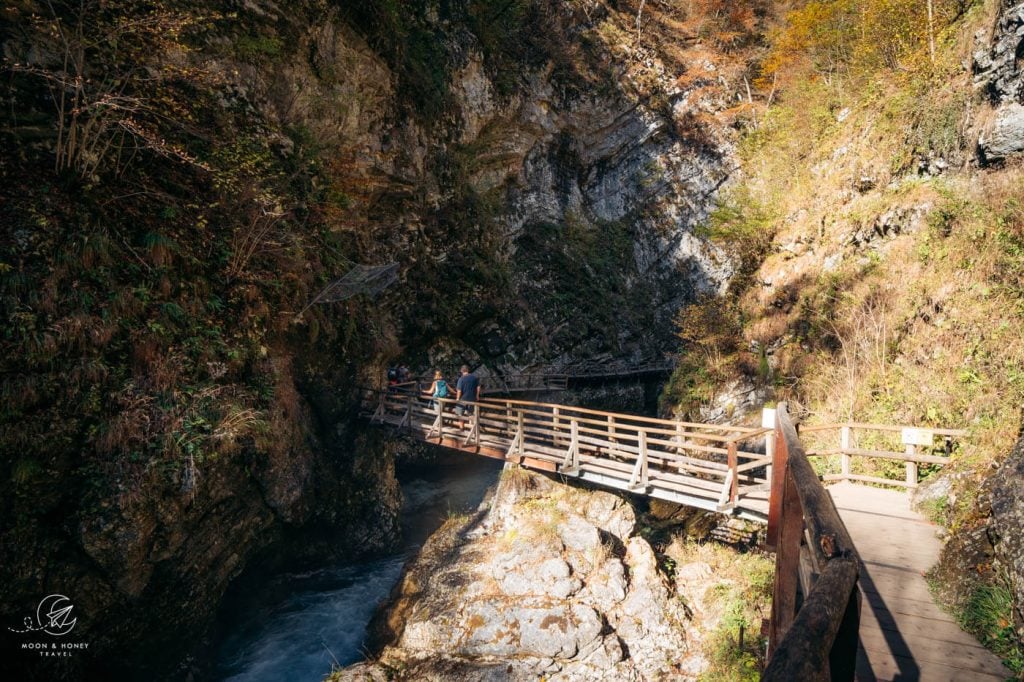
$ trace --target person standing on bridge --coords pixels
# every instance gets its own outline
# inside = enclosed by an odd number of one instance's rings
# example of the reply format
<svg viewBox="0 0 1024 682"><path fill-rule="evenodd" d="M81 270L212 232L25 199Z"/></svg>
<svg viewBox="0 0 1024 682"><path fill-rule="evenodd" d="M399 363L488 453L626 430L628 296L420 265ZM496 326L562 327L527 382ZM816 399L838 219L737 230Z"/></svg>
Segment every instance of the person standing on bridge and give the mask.
<svg viewBox="0 0 1024 682"><path fill-rule="evenodd" d="M469 403L480 401L480 382L478 377L474 374L470 372L468 365L463 365L460 370L461 374L456 386L457 392L456 398L461 404L457 406L456 412L460 417L473 414L473 405ZM464 422L460 421L459 429L465 428Z"/></svg>
<svg viewBox="0 0 1024 682"><path fill-rule="evenodd" d="M434 380L427 392L433 399L430 404L430 410L436 410L440 401L437 399L444 399L449 397L449 387L441 372L437 369L434 373Z"/></svg>

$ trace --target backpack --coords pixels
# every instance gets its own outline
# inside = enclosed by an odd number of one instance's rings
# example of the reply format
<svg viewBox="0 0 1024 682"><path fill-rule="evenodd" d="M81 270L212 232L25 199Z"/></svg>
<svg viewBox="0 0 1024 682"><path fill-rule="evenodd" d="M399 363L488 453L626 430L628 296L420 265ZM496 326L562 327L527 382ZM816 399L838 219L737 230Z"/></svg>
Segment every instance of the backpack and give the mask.
<svg viewBox="0 0 1024 682"><path fill-rule="evenodd" d="M442 379L438 379L436 387L436 397L443 398L448 398L448 387L446 381Z"/></svg>

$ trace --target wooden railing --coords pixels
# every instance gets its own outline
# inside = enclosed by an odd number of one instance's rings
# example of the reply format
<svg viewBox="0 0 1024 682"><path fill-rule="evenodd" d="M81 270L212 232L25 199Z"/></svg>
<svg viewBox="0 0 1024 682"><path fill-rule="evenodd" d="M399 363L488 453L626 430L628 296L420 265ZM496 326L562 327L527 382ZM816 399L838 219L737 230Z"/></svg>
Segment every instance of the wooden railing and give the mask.
<svg viewBox="0 0 1024 682"><path fill-rule="evenodd" d="M568 376L564 374L528 373L499 376L495 375L490 376L482 390L483 394L495 394L530 391L555 391L566 390L568 385Z"/></svg>
<svg viewBox="0 0 1024 682"><path fill-rule="evenodd" d="M367 405L373 408L372 420L397 426L422 439L609 486L716 511L735 511L745 496L767 492L769 456L748 448L771 433L771 429L681 422L560 405L505 399L488 399L470 404L473 413L460 416L454 408L467 405L451 399L434 399L383 392L371 392ZM763 519L766 509L744 508L746 515Z"/></svg>
<svg viewBox="0 0 1024 682"><path fill-rule="evenodd" d="M801 437L833 431L838 438L837 447L808 448L806 456L840 456L840 473L824 475L824 481L840 481L845 480L915 488L919 484L919 464L947 465L956 438L966 436L968 431L958 429L928 428L845 422L801 426ZM851 466L853 457L858 457L901 461L905 463L905 474L903 480L852 473ZM869 433L875 443L873 447L858 447L859 436ZM933 453L936 437L943 439L942 456ZM883 448L894 447L896 443L904 447L902 452Z"/></svg>
<svg viewBox="0 0 1024 682"><path fill-rule="evenodd" d="M775 442L767 536L769 548L777 552L772 611L769 627L769 659L761 679L782 682L797 680L853 680L856 664L861 595L858 585L859 561L855 547L829 495L808 460L783 402L776 410ZM802 599L798 606L798 590Z"/></svg>

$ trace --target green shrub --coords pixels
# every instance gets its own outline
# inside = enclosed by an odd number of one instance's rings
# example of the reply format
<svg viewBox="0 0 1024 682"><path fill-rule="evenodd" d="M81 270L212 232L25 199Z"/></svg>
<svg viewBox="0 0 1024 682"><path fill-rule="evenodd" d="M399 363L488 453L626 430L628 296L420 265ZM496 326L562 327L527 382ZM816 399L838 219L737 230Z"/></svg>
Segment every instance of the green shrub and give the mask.
<svg viewBox="0 0 1024 682"><path fill-rule="evenodd" d="M1004 584L980 584L974 590L969 599L957 616L958 621L965 630L975 635L982 643L1002 658L1008 667L1018 674L1024 673L1024 651L1015 632L1013 608L1013 594Z"/></svg>

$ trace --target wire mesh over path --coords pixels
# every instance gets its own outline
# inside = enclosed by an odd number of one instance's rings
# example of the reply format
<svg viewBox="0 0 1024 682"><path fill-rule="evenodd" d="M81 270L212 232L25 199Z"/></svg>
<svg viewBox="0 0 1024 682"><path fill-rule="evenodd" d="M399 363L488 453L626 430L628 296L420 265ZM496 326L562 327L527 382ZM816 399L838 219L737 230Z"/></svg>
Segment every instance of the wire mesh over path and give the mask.
<svg viewBox="0 0 1024 682"><path fill-rule="evenodd" d="M325 303L342 301L361 293L374 297L397 280L398 262L393 262L383 265L374 266L357 264L343 276L326 287L315 297L313 302Z"/></svg>
<svg viewBox="0 0 1024 682"><path fill-rule="evenodd" d="M320 303L340 302L362 293L372 298L392 284L398 279L399 262L393 262L376 266L356 264L344 275L328 285L323 289L299 312L299 316L315 304Z"/></svg>

